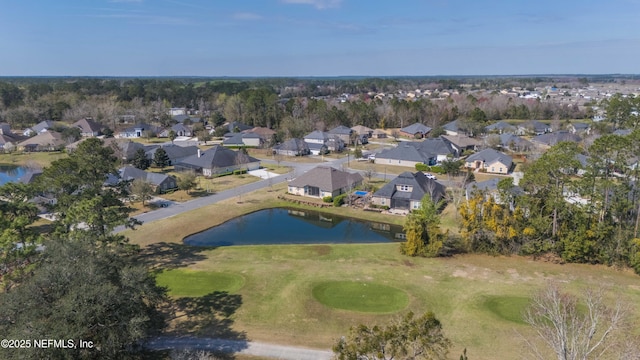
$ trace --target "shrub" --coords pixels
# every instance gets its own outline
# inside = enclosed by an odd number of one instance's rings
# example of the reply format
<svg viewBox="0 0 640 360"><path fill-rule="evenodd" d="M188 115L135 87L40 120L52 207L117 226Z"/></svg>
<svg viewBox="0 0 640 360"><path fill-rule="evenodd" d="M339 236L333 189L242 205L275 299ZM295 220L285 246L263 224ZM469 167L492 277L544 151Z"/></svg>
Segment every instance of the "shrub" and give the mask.
<svg viewBox="0 0 640 360"><path fill-rule="evenodd" d="M441 166L431 166L430 168L429 166L429 171L433 173L440 174L444 174L444 172Z"/></svg>
<svg viewBox="0 0 640 360"><path fill-rule="evenodd" d="M337 196L333 199L333 203L335 207L338 207L344 204L344 200L347 195L348 194L342 194Z"/></svg>
<svg viewBox="0 0 640 360"><path fill-rule="evenodd" d="M415 165L415 169L422 172L427 171L428 167L429 169L428 165L420 163L416 163Z"/></svg>
<svg viewBox="0 0 640 360"><path fill-rule="evenodd" d="M328 203L329 203L333 202L333 198L330 196L326 196L322 198L323 202Z"/></svg>
<svg viewBox="0 0 640 360"><path fill-rule="evenodd" d="M246 173L246 170L234 170L233 173L235 175L240 175Z"/></svg>

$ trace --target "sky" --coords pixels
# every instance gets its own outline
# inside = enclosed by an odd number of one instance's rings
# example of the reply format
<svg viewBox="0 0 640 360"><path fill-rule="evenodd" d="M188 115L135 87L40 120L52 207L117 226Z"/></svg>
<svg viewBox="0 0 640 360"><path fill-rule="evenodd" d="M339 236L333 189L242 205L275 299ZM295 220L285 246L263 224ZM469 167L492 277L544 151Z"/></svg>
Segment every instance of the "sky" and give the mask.
<svg viewBox="0 0 640 360"><path fill-rule="evenodd" d="M638 74L640 62L640 0L397 0L49 0L0 0L0 76L347 76L523 75L542 74Z"/></svg>

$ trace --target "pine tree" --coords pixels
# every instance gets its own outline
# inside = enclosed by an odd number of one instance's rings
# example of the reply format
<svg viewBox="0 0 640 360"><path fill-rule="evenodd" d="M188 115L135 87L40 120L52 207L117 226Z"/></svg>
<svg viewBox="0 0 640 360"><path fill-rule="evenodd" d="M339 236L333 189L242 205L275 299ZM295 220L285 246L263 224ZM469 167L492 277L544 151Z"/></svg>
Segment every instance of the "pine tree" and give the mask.
<svg viewBox="0 0 640 360"><path fill-rule="evenodd" d="M160 168L163 169L166 167L171 165L171 161L165 150L162 148L158 148L154 154L154 158L153 162L155 166Z"/></svg>
<svg viewBox="0 0 640 360"><path fill-rule="evenodd" d="M138 149L136 152L132 161L132 165L137 168L142 170L146 170L150 165L151 161L147 157L145 152L144 149Z"/></svg>

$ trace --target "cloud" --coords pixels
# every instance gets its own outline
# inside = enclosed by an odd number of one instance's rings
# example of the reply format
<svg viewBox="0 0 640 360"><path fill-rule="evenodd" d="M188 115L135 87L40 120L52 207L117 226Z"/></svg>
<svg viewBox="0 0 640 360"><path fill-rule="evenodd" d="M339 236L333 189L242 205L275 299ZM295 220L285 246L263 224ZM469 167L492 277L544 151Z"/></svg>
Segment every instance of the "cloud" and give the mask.
<svg viewBox="0 0 640 360"><path fill-rule="evenodd" d="M247 12L240 12L232 15L232 18L236 20L259 20L263 18L261 15L253 13Z"/></svg>
<svg viewBox="0 0 640 360"><path fill-rule="evenodd" d="M288 4L300 4L311 5L319 9L337 8L340 7L343 0L281 0L281 2Z"/></svg>

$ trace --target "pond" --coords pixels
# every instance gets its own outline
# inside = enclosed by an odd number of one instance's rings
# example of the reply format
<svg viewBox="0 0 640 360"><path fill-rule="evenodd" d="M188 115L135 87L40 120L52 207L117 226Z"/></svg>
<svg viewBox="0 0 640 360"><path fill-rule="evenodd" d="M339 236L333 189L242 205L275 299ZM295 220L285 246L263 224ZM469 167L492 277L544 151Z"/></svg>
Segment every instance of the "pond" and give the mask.
<svg viewBox="0 0 640 360"><path fill-rule="evenodd" d="M0 164L0 185L3 185L9 182L17 182L20 178L26 174L27 168L14 165Z"/></svg>
<svg viewBox="0 0 640 360"><path fill-rule="evenodd" d="M404 235L401 226L364 221L311 211L278 208L262 210L245 215L199 233L186 237L184 243L188 245L199 246L261 245L268 244L324 244L347 243L375 243L397 241L403 241Z"/></svg>

